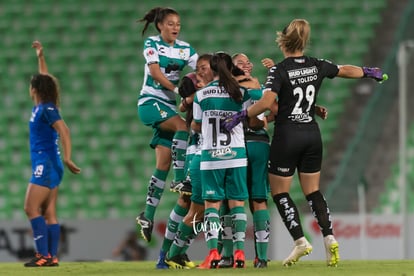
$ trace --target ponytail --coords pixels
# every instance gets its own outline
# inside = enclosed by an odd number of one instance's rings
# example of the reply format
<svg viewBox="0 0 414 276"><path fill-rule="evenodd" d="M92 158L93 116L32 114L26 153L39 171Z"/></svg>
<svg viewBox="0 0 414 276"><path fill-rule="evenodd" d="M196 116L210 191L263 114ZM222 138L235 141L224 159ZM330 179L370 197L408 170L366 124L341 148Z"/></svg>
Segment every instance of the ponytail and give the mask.
<svg viewBox="0 0 414 276"><path fill-rule="evenodd" d="M166 16L170 14L174 14L178 16L178 12L171 8L155 7L146 13L142 19L136 21L141 22L145 22L144 28L143 28L142 32L142 36L144 35L150 23L154 23L155 26L159 33L160 32L161 32L159 28L158 27L158 23L163 22Z"/></svg>
<svg viewBox="0 0 414 276"><path fill-rule="evenodd" d="M308 21L304 19L294 19L289 25L284 28L282 32L277 32L277 37L276 41L279 47L279 48L283 49L288 52L293 53L297 51L304 51L307 45L310 38L310 25Z"/></svg>
<svg viewBox="0 0 414 276"><path fill-rule="evenodd" d="M231 72L234 66L231 59L230 55L222 52L218 52L212 56L210 62L210 66L214 73L219 79L219 86L224 88L233 100L237 102L241 102L243 97L238 82L234 78Z"/></svg>

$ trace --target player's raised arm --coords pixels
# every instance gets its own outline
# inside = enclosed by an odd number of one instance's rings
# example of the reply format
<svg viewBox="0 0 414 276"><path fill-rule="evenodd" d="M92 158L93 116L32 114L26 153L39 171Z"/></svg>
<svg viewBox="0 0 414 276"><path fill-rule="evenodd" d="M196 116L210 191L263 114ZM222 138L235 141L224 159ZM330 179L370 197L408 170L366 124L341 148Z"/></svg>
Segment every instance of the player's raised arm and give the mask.
<svg viewBox="0 0 414 276"><path fill-rule="evenodd" d="M48 69L46 63L43 51L43 49L42 45L40 41L34 41L32 44L32 48L35 48L38 59L38 63L39 73L43 74L47 74L48 73Z"/></svg>

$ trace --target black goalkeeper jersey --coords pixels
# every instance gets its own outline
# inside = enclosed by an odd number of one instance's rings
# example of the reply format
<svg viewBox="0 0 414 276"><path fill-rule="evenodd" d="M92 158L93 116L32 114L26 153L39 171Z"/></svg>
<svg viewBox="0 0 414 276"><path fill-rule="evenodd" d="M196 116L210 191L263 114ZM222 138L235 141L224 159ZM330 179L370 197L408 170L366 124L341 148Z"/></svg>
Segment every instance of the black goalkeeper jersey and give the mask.
<svg viewBox="0 0 414 276"><path fill-rule="evenodd" d="M306 56L300 57L288 57L281 62L270 69L268 75L265 86L265 90L270 90L277 93L279 106L278 113L275 119L275 125L288 123L301 124L316 124L314 117L315 109L315 104L320 86L325 77L334 78L338 73L339 69L337 65L325 60Z"/></svg>

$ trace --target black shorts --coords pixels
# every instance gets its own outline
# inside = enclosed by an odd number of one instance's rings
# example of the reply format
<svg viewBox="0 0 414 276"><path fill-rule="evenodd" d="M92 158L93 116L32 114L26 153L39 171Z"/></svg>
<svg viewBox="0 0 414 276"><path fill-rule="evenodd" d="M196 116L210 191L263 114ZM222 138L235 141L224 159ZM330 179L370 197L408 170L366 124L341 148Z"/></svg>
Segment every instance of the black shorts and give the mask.
<svg viewBox="0 0 414 276"><path fill-rule="evenodd" d="M268 172L280 176L292 176L297 168L299 172L308 173L320 172L322 160L322 141L320 131L317 124L307 125L285 124L276 126L274 135L272 140L270 152Z"/></svg>

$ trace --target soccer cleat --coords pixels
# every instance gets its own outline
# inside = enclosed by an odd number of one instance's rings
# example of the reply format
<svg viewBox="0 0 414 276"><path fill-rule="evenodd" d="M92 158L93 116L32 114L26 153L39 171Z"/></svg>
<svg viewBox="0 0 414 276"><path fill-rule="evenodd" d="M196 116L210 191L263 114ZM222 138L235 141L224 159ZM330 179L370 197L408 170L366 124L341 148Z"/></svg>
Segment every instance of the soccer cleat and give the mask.
<svg viewBox="0 0 414 276"><path fill-rule="evenodd" d="M187 267L182 257L182 255L177 255L169 258L167 253L165 257L165 263L170 267L168 268L175 269L189 269L189 267Z"/></svg>
<svg viewBox="0 0 414 276"><path fill-rule="evenodd" d="M333 235L327 235L329 236L324 237L324 242L326 253L327 261L327 265L331 267L336 267L338 263L340 258L339 255L339 245L337 241L335 239Z"/></svg>
<svg viewBox="0 0 414 276"><path fill-rule="evenodd" d="M233 256L228 257L224 257L224 255L219 262L218 264L218 268L232 268L234 263L234 261Z"/></svg>
<svg viewBox="0 0 414 276"><path fill-rule="evenodd" d="M141 226L140 227L140 233L142 237L146 242L150 242L151 240L151 236L153 228L153 222L145 217L144 214L144 212L142 212L136 219L137 225Z"/></svg>
<svg viewBox="0 0 414 276"><path fill-rule="evenodd" d="M173 181L170 186L170 191L179 193L185 195L191 195L192 193L192 189L191 182L188 180L183 180L181 181L176 181L178 182Z"/></svg>
<svg viewBox="0 0 414 276"><path fill-rule="evenodd" d="M196 266L196 264L194 262L190 260L187 254L182 254L181 257L185 265L185 267L190 268L195 268Z"/></svg>
<svg viewBox="0 0 414 276"><path fill-rule="evenodd" d="M255 259L254 266L256 268L267 268L267 262L266 260L258 259L256 261Z"/></svg>
<svg viewBox="0 0 414 276"><path fill-rule="evenodd" d="M206 269L217 268L219 262L221 258L220 254L219 254L217 249L212 249L209 254L205 259L203 263L198 266L199 269Z"/></svg>
<svg viewBox="0 0 414 276"><path fill-rule="evenodd" d="M52 262L52 258L48 256L46 257L38 253L36 253L34 258L32 259L28 262L23 265L26 267L35 267L50 266L50 265Z"/></svg>
<svg viewBox="0 0 414 276"><path fill-rule="evenodd" d="M288 257L284 260L282 264L285 266L291 266L291 265L296 263L301 257L308 255L312 252L313 246L306 240L307 239L303 237L295 241L295 246L293 250Z"/></svg>
<svg viewBox="0 0 414 276"><path fill-rule="evenodd" d="M234 254L234 262L233 267L236 268L244 268L245 266L245 256L244 251L239 249L240 250L236 250Z"/></svg>
<svg viewBox="0 0 414 276"><path fill-rule="evenodd" d="M49 266L59 266L59 261L57 257L55 256L56 257L52 257L50 262Z"/></svg>
<svg viewBox="0 0 414 276"><path fill-rule="evenodd" d="M167 269L169 268L168 264L165 263L166 252L165 254L165 252L161 250L159 256L158 260L156 264L156 268L159 269Z"/></svg>

